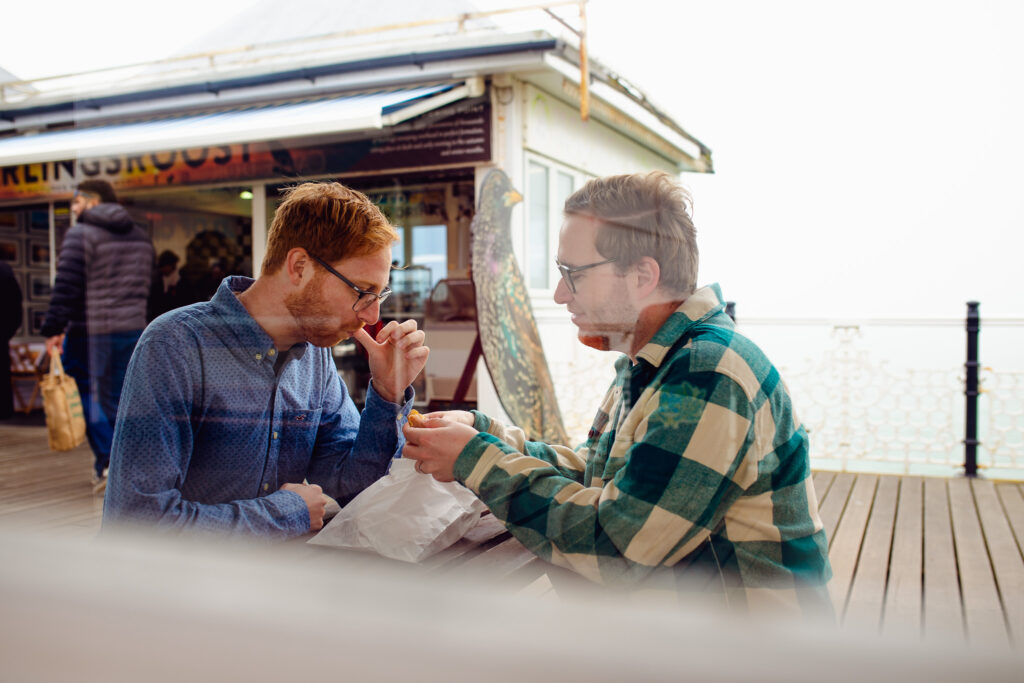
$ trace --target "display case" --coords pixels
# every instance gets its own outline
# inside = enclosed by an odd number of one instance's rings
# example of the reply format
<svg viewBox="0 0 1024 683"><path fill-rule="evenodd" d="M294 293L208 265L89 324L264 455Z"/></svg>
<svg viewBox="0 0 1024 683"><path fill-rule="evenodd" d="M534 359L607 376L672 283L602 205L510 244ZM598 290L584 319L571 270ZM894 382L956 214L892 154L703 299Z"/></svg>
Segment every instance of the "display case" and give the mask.
<svg viewBox="0 0 1024 683"><path fill-rule="evenodd" d="M475 291L471 279L453 279L440 280L432 291L426 305L423 325L431 351L430 359L426 369L427 391L432 405L439 408L470 408L476 405L476 390L475 367L469 370L474 373L465 393L457 405L453 403L459 382L466 369L467 363L474 364L475 360L471 355L477 333L476 319Z"/></svg>
<svg viewBox="0 0 1024 683"><path fill-rule="evenodd" d="M393 293L381 306L381 318L398 319L406 319L411 318L422 319L425 303L431 291L431 270L424 266L413 265L406 268L392 270L390 284Z"/></svg>

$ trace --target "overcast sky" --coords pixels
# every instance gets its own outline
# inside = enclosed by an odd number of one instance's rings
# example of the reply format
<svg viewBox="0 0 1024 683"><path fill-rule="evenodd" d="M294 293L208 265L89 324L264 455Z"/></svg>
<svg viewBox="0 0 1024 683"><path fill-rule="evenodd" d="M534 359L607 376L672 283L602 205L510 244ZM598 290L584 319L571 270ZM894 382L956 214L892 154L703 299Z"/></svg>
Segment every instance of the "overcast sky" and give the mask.
<svg viewBox="0 0 1024 683"><path fill-rule="evenodd" d="M966 300L979 299L985 316L1024 318L1024 165L1024 2L1009 0L824 1L592 0L588 7L591 55L628 77L714 151L716 175L684 177L695 196L703 282L718 281L743 315L791 317L962 317ZM28 2L4 0L0 45L0 66L24 78L163 57L179 50L209 28L255 4L256 0L219 3L198 0L150 1L47 2L45 12ZM300 2L280 3L290 11Z"/></svg>

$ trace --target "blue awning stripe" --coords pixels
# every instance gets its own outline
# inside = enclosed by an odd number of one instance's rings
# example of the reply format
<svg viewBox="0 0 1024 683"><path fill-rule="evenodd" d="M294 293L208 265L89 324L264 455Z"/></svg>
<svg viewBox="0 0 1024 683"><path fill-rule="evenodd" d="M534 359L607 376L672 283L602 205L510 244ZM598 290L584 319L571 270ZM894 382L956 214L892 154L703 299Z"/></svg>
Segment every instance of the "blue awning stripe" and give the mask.
<svg viewBox="0 0 1024 683"><path fill-rule="evenodd" d="M158 151L173 149L276 139L287 139L361 130L372 130L384 127L383 116L454 88L450 83L432 86L352 95L341 97L237 109L155 120L32 134L0 139L0 166Z"/></svg>

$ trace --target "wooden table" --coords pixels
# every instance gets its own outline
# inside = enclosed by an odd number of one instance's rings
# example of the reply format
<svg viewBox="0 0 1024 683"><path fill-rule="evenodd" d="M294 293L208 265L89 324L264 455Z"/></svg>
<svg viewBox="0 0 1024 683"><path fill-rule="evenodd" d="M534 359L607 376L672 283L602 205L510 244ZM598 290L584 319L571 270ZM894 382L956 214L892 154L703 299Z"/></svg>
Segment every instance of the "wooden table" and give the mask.
<svg viewBox="0 0 1024 683"><path fill-rule="evenodd" d="M444 550L418 563L408 563L381 557L373 553L322 545L304 543L316 534L307 535L298 540L304 544L302 549L294 548L306 561L329 563L334 559L343 558L346 565L371 566L376 564L427 576L441 576L454 581L464 580L483 581L513 592L524 591L536 595L544 595L552 590L549 574L557 574L560 581L566 573L582 584L586 581L539 558L527 549L507 531L503 524L486 510L478 523L462 538Z"/></svg>

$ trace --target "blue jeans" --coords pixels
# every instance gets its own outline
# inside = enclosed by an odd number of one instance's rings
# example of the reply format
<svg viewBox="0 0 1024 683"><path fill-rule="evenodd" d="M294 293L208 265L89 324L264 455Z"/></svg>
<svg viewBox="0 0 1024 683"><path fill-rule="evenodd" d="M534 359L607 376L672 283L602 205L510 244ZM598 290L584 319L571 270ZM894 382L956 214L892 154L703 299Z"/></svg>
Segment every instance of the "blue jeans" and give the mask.
<svg viewBox="0 0 1024 683"><path fill-rule="evenodd" d="M68 332L64 343L63 362L66 372L75 379L81 397L86 423L87 438L94 455L94 468L99 477L108 466L118 406L128 364L142 330L94 335Z"/></svg>

